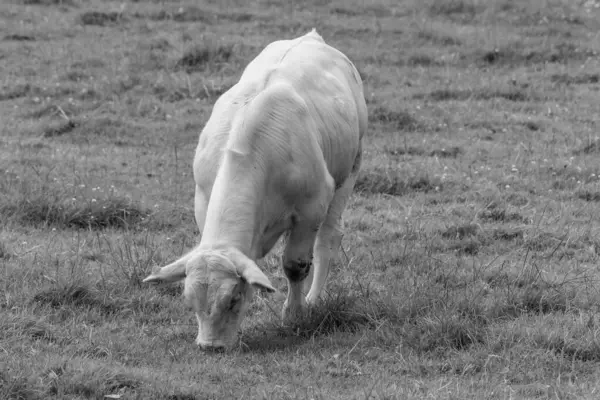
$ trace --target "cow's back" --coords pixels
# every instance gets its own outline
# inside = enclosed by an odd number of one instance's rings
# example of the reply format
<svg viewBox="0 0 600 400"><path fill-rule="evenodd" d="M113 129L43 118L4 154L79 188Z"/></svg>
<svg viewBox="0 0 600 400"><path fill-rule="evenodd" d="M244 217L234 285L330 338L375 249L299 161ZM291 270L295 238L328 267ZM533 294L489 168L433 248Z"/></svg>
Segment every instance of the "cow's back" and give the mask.
<svg viewBox="0 0 600 400"><path fill-rule="evenodd" d="M330 173L338 185L346 178L350 171L360 144L360 140L366 129L367 114L361 79L354 66L343 53L326 44L314 30L294 40L283 40L272 42L254 59L246 67L238 83L220 97L215 104L213 111L200 137L194 169L197 184L201 185L209 192L214 180L222 152L229 138L233 122L244 107L269 86L282 82L291 86L304 101L318 128L316 138Z"/></svg>

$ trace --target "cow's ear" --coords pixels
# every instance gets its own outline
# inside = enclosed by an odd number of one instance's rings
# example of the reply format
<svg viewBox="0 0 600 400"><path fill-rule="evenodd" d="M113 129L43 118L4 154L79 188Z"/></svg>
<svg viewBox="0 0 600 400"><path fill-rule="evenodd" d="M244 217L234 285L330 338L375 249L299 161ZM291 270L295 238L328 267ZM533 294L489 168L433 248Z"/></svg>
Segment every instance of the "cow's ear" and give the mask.
<svg viewBox="0 0 600 400"><path fill-rule="evenodd" d="M237 272L241 277L244 280L256 288L272 293L276 291L268 278L256 264L255 262L239 251L235 249L230 249L226 254L229 259L234 265Z"/></svg>
<svg viewBox="0 0 600 400"><path fill-rule="evenodd" d="M257 288L271 293L275 292L276 290L272 285L269 279L255 263L250 260L249 259L249 263L245 264L244 268L240 271L242 278L247 282Z"/></svg>
<svg viewBox="0 0 600 400"><path fill-rule="evenodd" d="M182 258L168 265L161 268L159 267L154 267L152 273L143 280L144 283L171 283L179 281L185 278L186 274L186 261L188 260Z"/></svg>

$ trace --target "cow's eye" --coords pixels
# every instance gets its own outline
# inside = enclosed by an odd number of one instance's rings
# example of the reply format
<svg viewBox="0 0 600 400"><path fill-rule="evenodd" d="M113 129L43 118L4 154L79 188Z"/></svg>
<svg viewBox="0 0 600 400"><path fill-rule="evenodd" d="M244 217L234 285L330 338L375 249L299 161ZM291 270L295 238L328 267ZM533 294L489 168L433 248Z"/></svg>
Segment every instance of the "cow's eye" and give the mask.
<svg viewBox="0 0 600 400"><path fill-rule="evenodd" d="M239 292L232 296L232 297L230 301L229 308L230 310L234 308L239 302L241 298L241 292Z"/></svg>

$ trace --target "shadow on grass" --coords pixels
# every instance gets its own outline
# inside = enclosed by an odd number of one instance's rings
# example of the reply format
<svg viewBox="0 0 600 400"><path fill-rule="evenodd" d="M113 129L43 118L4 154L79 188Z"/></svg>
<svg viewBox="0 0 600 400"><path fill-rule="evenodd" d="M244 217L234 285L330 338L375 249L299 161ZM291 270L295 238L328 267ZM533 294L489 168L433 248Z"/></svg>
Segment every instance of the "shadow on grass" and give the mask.
<svg viewBox="0 0 600 400"><path fill-rule="evenodd" d="M243 337L241 351L245 352L264 351L274 351L292 346L298 346L307 341L324 336L329 336L339 333L355 333L367 329L373 329L383 320L396 321L399 317L393 313L393 309L379 300L371 297L366 293L351 293L348 288L336 287L330 290L317 306L309 308L306 313L297 319L283 322L279 319L279 313L274 313L270 320L253 329Z"/></svg>

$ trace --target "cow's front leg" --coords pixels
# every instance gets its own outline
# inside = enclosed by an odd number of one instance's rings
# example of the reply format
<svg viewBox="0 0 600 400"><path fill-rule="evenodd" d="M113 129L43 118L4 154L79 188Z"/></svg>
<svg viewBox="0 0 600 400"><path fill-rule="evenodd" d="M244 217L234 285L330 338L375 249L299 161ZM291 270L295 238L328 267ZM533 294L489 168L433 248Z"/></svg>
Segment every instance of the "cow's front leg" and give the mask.
<svg viewBox="0 0 600 400"><path fill-rule="evenodd" d="M303 282L308 276L312 268L313 250L318 227L310 224L297 224L290 232L283 257L283 269L288 282L288 289L287 298L284 304L283 311L283 318L288 320L297 318L301 315L305 308L306 304L305 297L302 292Z"/></svg>
<svg viewBox="0 0 600 400"><path fill-rule="evenodd" d="M325 285L332 261L338 256L344 229L344 225L342 215L352 193L357 177L360 164L360 155L355 162L355 167L350 175L342 185L336 191L330 204L325 220L321 226L316 239L315 254L315 262L313 274L311 282L311 286L305 285L305 292L308 287L309 289L305 299L309 307L316 304Z"/></svg>

